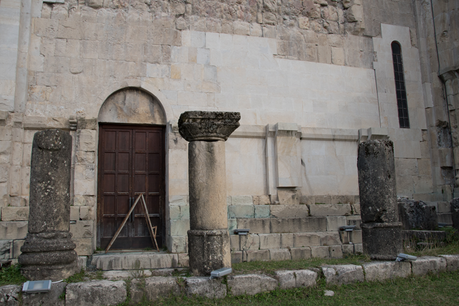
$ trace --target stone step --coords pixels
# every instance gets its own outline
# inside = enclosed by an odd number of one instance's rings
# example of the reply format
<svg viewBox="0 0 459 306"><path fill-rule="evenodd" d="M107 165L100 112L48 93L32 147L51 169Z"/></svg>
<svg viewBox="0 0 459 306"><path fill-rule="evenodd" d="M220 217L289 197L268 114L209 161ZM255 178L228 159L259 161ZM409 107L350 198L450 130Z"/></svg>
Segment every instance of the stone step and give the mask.
<svg viewBox="0 0 459 306"><path fill-rule="evenodd" d="M297 260L313 258L341 258L345 255L354 253L359 254L363 252L363 248L361 243L353 245L349 244L322 246L314 246L298 248L283 248L277 249L255 250L235 251L231 253L232 259L232 263L248 262L255 261L270 261L293 260Z"/></svg>
<svg viewBox="0 0 459 306"><path fill-rule="evenodd" d="M157 269L176 268L188 266L188 255L184 253L180 254L172 254L159 252L139 252L113 253L108 253L93 255L91 263L97 270L130 270L153 269Z"/></svg>
<svg viewBox="0 0 459 306"><path fill-rule="evenodd" d="M361 230L354 230L351 237L346 233L341 233L341 238L339 232L321 232L299 233L278 233L264 234L232 235L230 237L231 251L254 250L280 249L285 248L299 248L317 246L326 246L339 245L349 243L349 238L351 238L353 243L362 243L362 237Z"/></svg>

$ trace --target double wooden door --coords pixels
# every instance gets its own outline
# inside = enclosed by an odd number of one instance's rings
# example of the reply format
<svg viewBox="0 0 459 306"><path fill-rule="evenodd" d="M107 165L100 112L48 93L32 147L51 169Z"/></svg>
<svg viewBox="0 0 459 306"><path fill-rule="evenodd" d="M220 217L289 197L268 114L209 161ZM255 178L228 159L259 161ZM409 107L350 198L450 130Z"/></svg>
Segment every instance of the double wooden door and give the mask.
<svg viewBox="0 0 459 306"><path fill-rule="evenodd" d="M143 193L144 195L152 225L157 227L157 241L160 248L163 244L165 237L164 215L165 201L165 144L164 140L165 130L164 126L133 126L101 124L99 131L99 142L98 221L98 246L105 249L126 216L130 208L139 195ZM116 240L110 249L140 249L153 248L141 203L138 203L134 211Z"/></svg>

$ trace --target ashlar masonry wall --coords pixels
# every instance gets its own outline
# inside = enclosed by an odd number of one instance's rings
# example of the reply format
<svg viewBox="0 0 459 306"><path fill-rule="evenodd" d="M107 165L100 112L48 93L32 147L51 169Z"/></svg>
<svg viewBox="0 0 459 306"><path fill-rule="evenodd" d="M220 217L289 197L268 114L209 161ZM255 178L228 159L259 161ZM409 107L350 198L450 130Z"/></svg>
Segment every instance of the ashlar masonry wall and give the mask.
<svg viewBox="0 0 459 306"><path fill-rule="evenodd" d="M15 101L15 113L6 113L2 121L1 166L9 172L0 184L3 233L0 240L23 239L26 229L31 139L36 131L46 128L70 129L74 140L72 199L72 227L80 255L92 253L96 246L98 120L101 106L114 91L130 87L139 88L157 99L164 109L166 120L166 238L169 251L186 251L186 231L189 227L187 156L187 144L178 133L177 121L181 113L190 110L236 111L241 113L241 127L229 138L226 148L228 205L242 207L228 213L269 219L278 213L282 205L296 205L291 211L305 211L303 204L346 202L348 206L357 204L357 143L371 135L389 136L395 142L396 157L400 166L397 178L400 194L432 193L428 156L425 150L423 90L418 81L420 72L416 46L412 44L412 20L390 20L398 26L394 31L405 49L410 111L413 128L406 132L399 129L394 106L388 51L392 38L386 30L393 26L377 24L381 32L365 28L364 10L376 9L374 1L293 1L288 3L273 1L251 1L240 3L213 1L183 1L119 2L91 0L84 4L73 1L54 4L33 0L27 71L27 99ZM388 93L382 91L382 83L387 82ZM374 34L362 36L366 30ZM404 11L409 2L403 1Z"/></svg>

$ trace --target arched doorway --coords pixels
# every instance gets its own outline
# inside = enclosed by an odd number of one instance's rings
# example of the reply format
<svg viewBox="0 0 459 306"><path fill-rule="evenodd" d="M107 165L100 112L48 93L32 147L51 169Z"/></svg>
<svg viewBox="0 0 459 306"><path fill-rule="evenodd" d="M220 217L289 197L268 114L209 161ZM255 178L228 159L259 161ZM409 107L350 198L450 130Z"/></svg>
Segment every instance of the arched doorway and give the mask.
<svg viewBox="0 0 459 306"><path fill-rule="evenodd" d="M98 230L97 245L102 248L106 247L126 216L131 206L140 194L144 193L152 225L157 227L157 242L161 248L165 242L165 137L166 117L162 106L157 98L138 88L126 88L118 91L109 96L103 104L99 113L98 195L97 224ZM143 212L139 203L116 240L111 249L140 249L153 248Z"/></svg>

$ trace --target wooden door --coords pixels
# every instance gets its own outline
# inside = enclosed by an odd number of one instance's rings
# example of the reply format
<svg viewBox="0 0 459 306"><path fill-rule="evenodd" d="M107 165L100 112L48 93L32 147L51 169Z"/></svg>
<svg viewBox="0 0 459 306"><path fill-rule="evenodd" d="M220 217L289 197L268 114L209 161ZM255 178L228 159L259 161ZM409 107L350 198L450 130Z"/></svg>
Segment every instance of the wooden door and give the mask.
<svg viewBox="0 0 459 306"><path fill-rule="evenodd" d="M157 241L160 248L165 240L164 211L165 205L165 149L164 140L165 128L161 126L151 126L147 127L101 124L99 131L99 172L98 197L98 246L105 249L139 194L143 193L146 201L152 225L157 227ZM132 215L110 249L138 249L153 248L141 204L138 203Z"/></svg>

